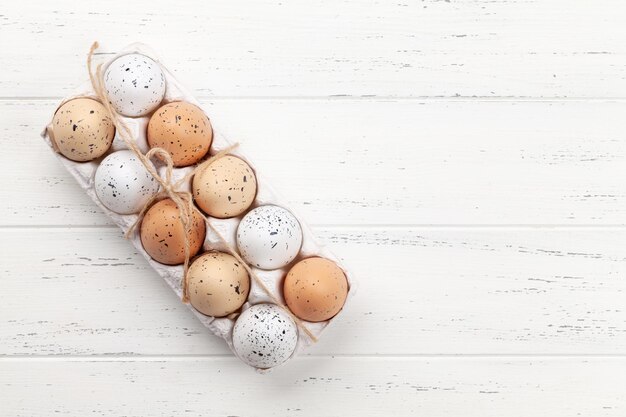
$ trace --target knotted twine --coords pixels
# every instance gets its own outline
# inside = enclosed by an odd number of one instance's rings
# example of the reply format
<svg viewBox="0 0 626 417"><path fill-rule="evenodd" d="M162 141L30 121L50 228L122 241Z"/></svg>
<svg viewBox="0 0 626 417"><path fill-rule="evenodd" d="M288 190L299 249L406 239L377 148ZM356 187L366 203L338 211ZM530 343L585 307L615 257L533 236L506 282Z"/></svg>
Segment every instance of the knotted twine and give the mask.
<svg viewBox="0 0 626 417"><path fill-rule="evenodd" d="M99 46L97 41L92 44L88 55L87 66L92 87L113 123L119 136L127 146L135 155L150 174L161 186L160 191L150 198L139 213L137 218L125 233L125 238L131 238L133 233L141 222L147 211L154 202L164 197L169 197L176 205L179 211L180 217L184 232L184 254L182 288L182 302L189 303L188 273L190 258L190 237L194 213L199 214L205 223L217 237L227 250L246 270L249 275L266 294L274 304L282 308L307 335L313 342L317 342L317 337L274 295L254 271L211 223L208 217L195 206L191 192L179 190L181 186L193 176L204 171L210 165L236 148L238 144L231 145L205 160L176 182L172 179L174 166L173 159L168 151L159 147L152 148L144 155L138 147L131 131L108 99L103 77L102 64L98 64L94 73L92 66L93 54ZM166 164L165 177L161 176L151 162L152 156L156 156ZM53 148L57 147L51 134L52 140Z"/></svg>

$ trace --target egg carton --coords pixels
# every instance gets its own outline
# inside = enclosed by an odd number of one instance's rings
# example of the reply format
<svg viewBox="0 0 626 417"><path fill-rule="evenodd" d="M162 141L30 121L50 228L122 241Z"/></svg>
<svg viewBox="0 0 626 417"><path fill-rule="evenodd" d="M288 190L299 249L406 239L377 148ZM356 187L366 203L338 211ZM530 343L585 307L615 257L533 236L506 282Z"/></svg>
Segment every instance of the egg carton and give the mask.
<svg viewBox="0 0 626 417"><path fill-rule="evenodd" d="M250 265L257 277L271 293L271 297L251 276L249 296L239 312L220 318L210 317L199 312L189 303L185 304L200 322L215 335L224 339L234 354L232 333L237 316L251 306L262 303L273 303L272 298L286 305L282 292L282 282L290 267L302 259L317 256L332 260L344 271L348 282L348 295L342 311L355 293L355 282L348 268L324 245L319 243L306 223L269 184L239 145L228 153L246 161L254 171L257 179L257 193L253 205L240 216L226 219L209 218L203 248L198 255L211 250L229 252L228 248L237 248L236 233L239 222L248 211L256 207L269 204L278 205L291 211L300 223L303 234L302 248L296 258L287 267L271 270L263 270ZM95 192L94 175L102 159L112 152L129 149L117 132L108 152L100 158L87 162L75 162L56 152L57 158L94 202L125 232L137 221L138 214L123 215L115 213L101 204ZM153 50L145 44L135 43L126 47L103 63L103 71L118 57L132 53L138 53L149 57L160 65L166 80L166 91L162 104L177 101L186 101L203 108L190 92L183 87ZM170 266L154 261L143 248L138 228L128 237L136 249L165 281L178 297L182 297L183 265ZM300 326L304 326L317 340L326 328L341 315L341 310L338 315L325 322L300 322L297 345L290 359L315 342ZM146 132L151 113L145 116L132 118L120 116L122 120L130 129L138 147L145 153L149 150ZM218 123L212 119L210 113L205 111L213 126L213 138L208 157L234 145L224 134ZM90 82L85 82L75 93L63 100L57 108L70 100L81 97L98 99ZM193 166L173 169L173 181L177 181L193 170ZM53 117L42 133L44 140L54 150L48 131ZM158 161L154 161L160 175L164 177L166 167ZM191 191L191 178L180 186L180 191ZM266 372L270 369L256 369L261 372Z"/></svg>

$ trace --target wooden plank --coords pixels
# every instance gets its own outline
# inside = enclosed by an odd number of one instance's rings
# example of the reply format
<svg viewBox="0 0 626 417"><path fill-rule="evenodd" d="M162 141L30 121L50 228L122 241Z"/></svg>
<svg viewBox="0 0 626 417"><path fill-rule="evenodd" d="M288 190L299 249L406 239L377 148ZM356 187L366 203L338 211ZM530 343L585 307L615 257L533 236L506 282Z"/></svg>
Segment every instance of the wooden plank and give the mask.
<svg viewBox="0 0 626 417"><path fill-rule="evenodd" d="M489 1L455 2L430 0L418 2L378 1L374 3L345 0L319 0L291 3L274 0L212 3L181 1L175 7L150 1L93 3L64 1L40 2L26 13L19 2L5 2L0 13L0 49L3 53L3 75L0 79L1 96L64 96L81 80L86 79L84 60L91 41L99 38L113 51L135 40L151 43L185 82L199 94L222 96L326 96L330 95L419 97L438 96L626 97L625 37L623 32L624 6L620 0L593 2L581 0L535 1Z"/></svg>
<svg viewBox="0 0 626 417"><path fill-rule="evenodd" d="M626 223L626 195L624 186L626 145L626 102L463 101L248 100L205 101L205 109L230 137L241 141L243 147L274 186L307 221L313 224L583 224L606 225ZM81 191L39 138L38 133L53 112L57 102L48 100L22 101L0 100L0 141L3 151L3 166L12 176L0 189L0 225L105 225L110 223Z"/></svg>
<svg viewBox="0 0 626 417"><path fill-rule="evenodd" d="M315 228L319 237L347 262L360 282L353 300L341 318L325 332L320 343L306 352L313 355L430 354L618 354L626 350L626 312L624 308L626 260L622 251L626 230L562 229L505 229ZM140 355L229 354L222 341L208 334L114 228L4 229L0 237L0 251L3 255L0 300L0 355Z"/></svg>
<svg viewBox="0 0 626 417"><path fill-rule="evenodd" d="M498 416L623 416L626 409L626 363L623 358L380 358L324 358L302 358L268 375L256 374L233 358L159 359L144 361L58 361L52 360L0 361L0 401L4 415L18 417L59 415L76 416L96 415L119 416L225 415L268 416L346 416L412 415L481 417Z"/></svg>

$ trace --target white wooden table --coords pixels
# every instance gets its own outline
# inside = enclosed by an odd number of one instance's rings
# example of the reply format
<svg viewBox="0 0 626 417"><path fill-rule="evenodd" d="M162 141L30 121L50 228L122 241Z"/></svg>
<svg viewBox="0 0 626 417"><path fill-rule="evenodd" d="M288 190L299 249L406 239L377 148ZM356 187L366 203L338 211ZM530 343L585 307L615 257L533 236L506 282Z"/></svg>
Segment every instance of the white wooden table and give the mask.
<svg viewBox="0 0 626 417"><path fill-rule="evenodd" d="M0 10L0 143L2 183L0 190L0 416L271 416L626 416L626 6L623 1L430 1L265 0L197 2L114 1L1 2ZM38 136L60 99L86 78L85 55L93 39L113 51L133 41L149 42L202 101L211 117L227 127L292 205L314 226L315 232L352 266L360 281L359 293L342 318L308 354L269 375L257 375L234 358L223 342L207 333L68 176Z"/></svg>

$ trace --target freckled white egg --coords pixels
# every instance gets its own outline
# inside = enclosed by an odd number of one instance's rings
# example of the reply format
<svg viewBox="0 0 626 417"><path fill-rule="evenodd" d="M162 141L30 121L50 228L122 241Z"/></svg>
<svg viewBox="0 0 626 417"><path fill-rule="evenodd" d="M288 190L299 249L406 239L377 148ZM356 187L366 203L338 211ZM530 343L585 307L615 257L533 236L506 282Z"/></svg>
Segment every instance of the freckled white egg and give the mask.
<svg viewBox="0 0 626 417"><path fill-rule="evenodd" d="M237 246L242 257L250 264L259 268L268 270L280 268L290 263L299 253L303 239L301 226L293 214L284 208L273 205L263 205L252 210L244 216L237 229Z"/></svg>
<svg viewBox="0 0 626 417"><path fill-rule="evenodd" d="M244 311L237 320L233 330L233 345L236 353L246 363L254 367L264 369L276 366L286 361L291 356L295 349L298 337L298 329L291 317L281 308L272 304L257 304Z"/></svg>
<svg viewBox="0 0 626 417"><path fill-rule="evenodd" d="M110 154L101 162L96 171L94 179L95 192L102 204L112 211L121 214L129 214L139 212L152 196L158 192L159 184L152 176L132 151L128 150L122 150Z"/></svg>
<svg viewBox="0 0 626 417"><path fill-rule="evenodd" d="M147 56L135 53L121 56L113 61L108 67L104 76L104 83L108 97L117 112L125 116L134 117L146 115L158 107L164 97L166 85L165 77L158 63Z"/></svg>

